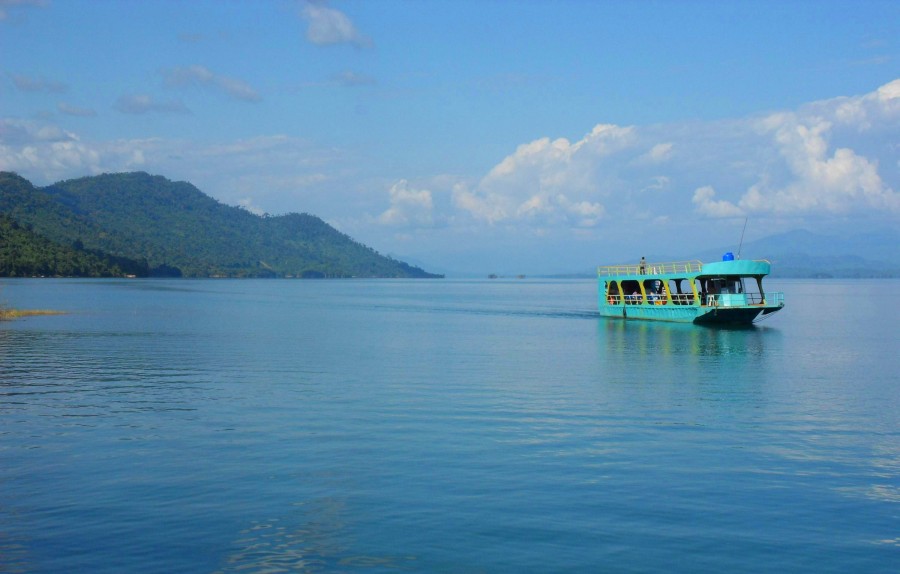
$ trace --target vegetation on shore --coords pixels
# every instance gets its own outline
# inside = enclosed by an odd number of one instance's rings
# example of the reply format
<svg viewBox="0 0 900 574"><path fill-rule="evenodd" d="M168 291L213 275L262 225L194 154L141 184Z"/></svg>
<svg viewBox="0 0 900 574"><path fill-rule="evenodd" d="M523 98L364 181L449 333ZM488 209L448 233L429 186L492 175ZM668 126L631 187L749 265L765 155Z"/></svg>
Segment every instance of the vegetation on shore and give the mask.
<svg viewBox="0 0 900 574"><path fill-rule="evenodd" d="M0 321L8 320L12 320L24 317L32 316L55 315L66 314L62 311L46 310L25 310L0 308Z"/></svg>
<svg viewBox="0 0 900 574"><path fill-rule="evenodd" d="M130 275L148 275L147 266L127 259L114 257L98 251L89 251L78 245L68 246L58 244L36 234L28 227L23 227L7 216L0 214L0 276L7 277L120 277Z"/></svg>
<svg viewBox="0 0 900 574"><path fill-rule="evenodd" d="M223 205L191 185L140 172L111 174L68 180L39 189L16 173L0 172L0 276L73 276L77 277L146 276L179 277L296 277L301 278L366 277L425 278L442 277L383 255L339 232L314 215L293 213L281 216L259 216L238 207Z"/></svg>

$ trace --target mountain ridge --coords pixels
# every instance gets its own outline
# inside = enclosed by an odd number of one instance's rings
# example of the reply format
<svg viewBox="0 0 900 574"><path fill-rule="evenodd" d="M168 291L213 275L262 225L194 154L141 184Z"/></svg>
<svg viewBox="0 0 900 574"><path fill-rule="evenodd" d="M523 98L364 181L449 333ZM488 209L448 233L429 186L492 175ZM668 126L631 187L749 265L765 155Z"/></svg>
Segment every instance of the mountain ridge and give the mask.
<svg viewBox="0 0 900 574"><path fill-rule="evenodd" d="M686 253L664 253L658 256L648 253L647 259L654 262L696 260L704 262L713 262L722 259L725 253L731 252L736 258L769 260L772 264L771 277L779 278L900 278L900 233L893 231L867 231L845 236L820 234L803 229L796 229L739 244L728 245ZM532 276L561 278L566 277L590 278L597 276L593 270ZM604 264L636 264L641 257L633 257L629 260L605 261Z"/></svg>
<svg viewBox="0 0 900 574"><path fill-rule="evenodd" d="M730 251L736 256L766 259L772 262L772 276L790 278L813 277L878 278L900 277L900 251L896 247L900 242L900 235L884 231L859 233L846 237L820 234L803 229L797 229L751 241L735 247L700 252L695 257L707 262L719 259L725 252Z"/></svg>
<svg viewBox="0 0 900 574"><path fill-rule="evenodd" d="M435 278L440 276L382 255L333 228L316 216L306 213L294 213L278 216L259 216L241 208L222 204L187 182L174 182L162 176L136 172L97 175L61 181L39 189L16 173L0 171L0 213L31 232L56 244L135 262L139 268L143 265L151 276L220 277L398 277Z"/></svg>

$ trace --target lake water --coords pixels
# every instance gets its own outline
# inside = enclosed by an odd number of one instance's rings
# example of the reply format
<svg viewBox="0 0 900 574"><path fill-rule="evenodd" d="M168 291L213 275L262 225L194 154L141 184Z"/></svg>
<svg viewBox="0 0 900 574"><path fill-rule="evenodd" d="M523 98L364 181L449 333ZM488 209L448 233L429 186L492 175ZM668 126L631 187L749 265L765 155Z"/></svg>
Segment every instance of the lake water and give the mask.
<svg viewBox="0 0 900 574"><path fill-rule="evenodd" d="M785 291L786 308L755 328L735 330L599 319L594 281L2 280L0 302L15 308L64 310L68 313L0 323L0 572L50 573L427 572L729 572L890 573L900 571L900 314L895 299L900 281L769 280L769 289Z"/></svg>

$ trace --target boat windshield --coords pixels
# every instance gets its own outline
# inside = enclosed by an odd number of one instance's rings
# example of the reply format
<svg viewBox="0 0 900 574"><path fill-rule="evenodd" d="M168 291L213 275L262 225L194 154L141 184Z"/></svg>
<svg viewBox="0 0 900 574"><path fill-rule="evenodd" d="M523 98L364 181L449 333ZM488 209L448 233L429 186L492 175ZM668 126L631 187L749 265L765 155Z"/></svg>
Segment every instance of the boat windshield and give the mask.
<svg viewBox="0 0 900 574"><path fill-rule="evenodd" d="M745 292L743 278L739 277L723 277L721 278L708 278L701 280L701 291L708 294L737 294Z"/></svg>

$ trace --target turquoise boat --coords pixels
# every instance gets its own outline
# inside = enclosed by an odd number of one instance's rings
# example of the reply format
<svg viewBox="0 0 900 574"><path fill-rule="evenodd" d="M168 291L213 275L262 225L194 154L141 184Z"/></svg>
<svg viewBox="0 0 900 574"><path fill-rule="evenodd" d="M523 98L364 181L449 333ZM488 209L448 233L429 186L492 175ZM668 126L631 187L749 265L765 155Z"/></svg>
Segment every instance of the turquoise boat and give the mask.
<svg viewBox="0 0 900 574"><path fill-rule="evenodd" d="M762 279L770 273L770 262L763 260L735 260L731 253L726 253L722 261L704 264L698 261L651 263L642 262L636 265L615 265L598 267L599 309L602 317L704 324L749 325L784 308L784 294L780 292L764 292Z"/></svg>

